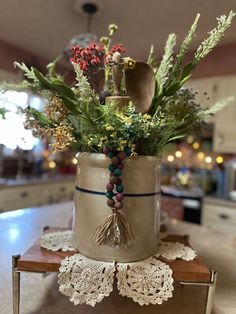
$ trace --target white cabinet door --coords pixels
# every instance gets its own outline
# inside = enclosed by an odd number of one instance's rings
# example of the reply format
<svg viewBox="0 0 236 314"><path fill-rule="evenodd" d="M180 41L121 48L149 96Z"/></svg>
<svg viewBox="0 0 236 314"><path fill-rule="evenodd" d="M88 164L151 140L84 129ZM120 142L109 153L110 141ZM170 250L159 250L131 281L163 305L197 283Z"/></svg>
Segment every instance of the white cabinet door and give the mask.
<svg viewBox="0 0 236 314"><path fill-rule="evenodd" d="M208 123L214 123L213 148L214 151L220 153L236 153L236 78L235 74L230 76L223 76L204 78L194 79L189 81L186 85L187 87L191 87L199 91L198 95L196 95L196 100L201 106L205 107L209 107L213 105L217 102L227 98L231 96L235 97L235 102L216 113L214 117L208 119ZM204 92L207 92L208 100L204 96Z"/></svg>
<svg viewBox="0 0 236 314"><path fill-rule="evenodd" d="M75 191L75 184L73 179L71 180L64 180L52 182L39 182L38 184L17 186L6 188L0 190L0 212L5 211L23 208L32 207L50 204L60 202L71 200L73 199Z"/></svg>
<svg viewBox="0 0 236 314"><path fill-rule="evenodd" d="M208 108L215 104L220 98L219 92L219 81L217 77L212 77L208 78L202 78L190 80L186 85L187 87L192 88L197 91L197 93L194 100L204 108ZM214 121L214 117L210 117L207 122L209 123L213 123Z"/></svg>
<svg viewBox="0 0 236 314"><path fill-rule="evenodd" d="M39 186L19 186L7 188L3 189L3 193L1 210L4 211L22 208L24 208L43 205L42 204L42 196L41 198L42 193L40 189L41 188L40 184Z"/></svg>
<svg viewBox="0 0 236 314"><path fill-rule="evenodd" d="M215 125L213 143L213 151L221 153L236 153L236 76L227 77L220 86L220 94L221 98L225 97L234 96L235 100L233 103L226 107L215 115Z"/></svg>
<svg viewBox="0 0 236 314"><path fill-rule="evenodd" d="M236 205L235 203L235 207L228 206L220 204L214 203L209 203L205 201L203 203L202 221L200 222L205 226L212 229L226 232L235 233L236 235Z"/></svg>
<svg viewBox="0 0 236 314"><path fill-rule="evenodd" d="M208 223L204 225L208 228L209 228L213 230L220 231L226 233L235 234L236 236L236 226L229 225L215 222L216 221L208 221Z"/></svg>
<svg viewBox="0 0 236 314"><path fill-rule="evenodd" d="M73 199L75 191L75 185L74 181L67 181L69 182L64 181L66 182L54 183L48 183L48 184L44 186L43 196L45 204L49 204L54 203L71 200Z"/></svg>

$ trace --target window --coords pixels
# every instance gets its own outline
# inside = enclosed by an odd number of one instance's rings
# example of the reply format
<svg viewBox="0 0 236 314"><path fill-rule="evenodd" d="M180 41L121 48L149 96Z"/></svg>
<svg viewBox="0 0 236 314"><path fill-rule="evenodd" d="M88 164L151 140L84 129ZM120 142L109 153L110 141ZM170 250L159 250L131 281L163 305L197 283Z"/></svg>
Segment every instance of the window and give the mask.
<svg viewBox="0 0 236 314"><path fill-rule="evenodd" d="M30 93L12 91L8 91L4 93L0 93L0 108L4 108L7 112L5 114L5 119L0 118L0 144L3 144L6 148L11 149L15 149L18 147L24 150L31 150L39 143L38 139L34 138L31 131L24 128L24 124L25 119L23 114L19 112L19 108L25 108L30 105L32 107L39 110L43 108L45 104L45 100L40 97Z"/></svg>

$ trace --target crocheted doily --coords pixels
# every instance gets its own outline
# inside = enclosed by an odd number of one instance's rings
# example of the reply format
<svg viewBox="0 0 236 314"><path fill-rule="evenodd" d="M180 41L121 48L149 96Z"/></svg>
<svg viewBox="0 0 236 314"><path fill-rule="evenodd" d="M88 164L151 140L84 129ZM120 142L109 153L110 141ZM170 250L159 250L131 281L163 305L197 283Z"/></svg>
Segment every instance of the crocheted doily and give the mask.
<svg viewBox="0 0 236 314"><path fill-rule="evenodd" d="M80 254L75 254L62 260L59 272L59 290L68 297L75 305L85 303L92 306L101 301L104 297L108 296L113 289L115 271L117 270L116 276L118 280L117 285L120 295L131 298L140 305L157 304L161 304L169 298L172 297L173 285L172 271L168 265L156 259L161 256L166 259L173 260L180 258L188 261L193 260L196 256L196 252L189 247L179 243L161 241L159 245L158 252L152 257L138 262L128 263L110 263L93 260ZM71 243L72 234L72 230L63 231L44 234L41 238L41 246L49 250L56 251L70 251L74 250Z"/></svg>
<svg viewBox="0 0 236 314"><path fill-rule="evenodd" d="M178 242L172 242L160 241L157 252L155 255L155 257L159 257L161 256L166 259L170 260L174 260L178 258L181 259L188 261L194 260L197 255L195 251L190 247Z"/></svg>
<svg viewBox="0 0 236 314"><path fill-rule="evenodd" d="M101 262L90 259L83 256L79 254L75 254L62 260L58 275L59 291L69 297L72 302L76 305L85 303L94 306L98 302L102 301L104 297L109 295L113 288L115 265L111 263Z"/></svg>
<svg viewBox="0 0 236 314"><path fill-rule="evenodd" d="M139 303L140 305L157 304L161 304L168 299L172 297L172 292L174 289L173 284L172 271L168 265L160 261L152 258L138 262L132 263L118 264L117 271L118 269L117 277L118 281L117 285L119 292L122 296L126 296L133 299L133 301Z"/></svg>
<svg viewBox="0 0 236 314"><path fill-rule="evenodd" d="M114 273L117 269L117 278L118 280L117 287L121 295L129 297L141 305L156 304L161 304L169 298L172 297L173 285L172 271L168 265L153 258L148 259L140 262L130 263L120 263L116 264L96 261L85 257L79 254L75 254L62 260L58 275L59 291L69 297L70 301L76 305L85 303L92 306L101 301L104 297L109 295L113 289L114 279Z"/></svg>
<svg viewBox="0 0 236 314"><path fill-rule="evenodd" d="M67 231L56 232L52 232L46 233L41 236L40 243L41 247L45 248L52 251L64 251L62 252L71 251L75 251L75 250L72 246L72 231L70 230L65 230Z"/></svg>
<svg viewBox="0 0 236 314"><path fill-rule="evenodd" d="M180 243L175 242L160 241L157 253L156 252L155 257L159 257L161 256L169 260L174 260L178 258L188 261L193 260L196 256L196 252L190 247ZM52 251L77 251L73 247L71 242L72 236L72 230L65 230L67 231L62 231L47 233L41 236L41 247L45 248Z"/></svg>

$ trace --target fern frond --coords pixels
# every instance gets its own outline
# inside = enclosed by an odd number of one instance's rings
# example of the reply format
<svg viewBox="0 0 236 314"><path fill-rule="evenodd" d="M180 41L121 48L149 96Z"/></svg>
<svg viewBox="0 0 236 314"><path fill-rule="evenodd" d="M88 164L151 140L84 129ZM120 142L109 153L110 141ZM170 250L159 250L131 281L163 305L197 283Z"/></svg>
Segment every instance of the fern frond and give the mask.
<svg viewBox="0 0 236 314"><path fill-rule="evenodd" d="M14 66L17 67L24 72L25 76L30 80L32 80L36 82L38 81L34 73L33 67L29 68L23 63L14 62Z"/></svg>
<svg viewBox="0 0 236 314"><path fill-rule="evenodd" d="M233 17L235 16L235 12L231 11L230 12L228 16L224 15L223 15L218 18L217 17L218 24L216 28L209 32L209 36L202 43L198 48L195 54L195 58L194 63L196 64L200 62L218 43L222 37L223 37L225 32L229 27L231 24Z"/></svg>
<svg viewBox="0 0 236 314"><path fill-rule="evenodd" d="M83 73L83 72L80 68L78 64L73 64L74 69L76 74L76 80L77 82L76 87L78 87L78 93L80 97L84 99L88 99L91 98L92 94L92 91L89 83L87 78Z"/></svg>
<svg viewBox="0 0 236 314"><path fill-rule="evenodd" d="M159 67L156 73L156 78L158 86L158 93L159 95L162 93L163 87L168 78L168 75L170 70L172 66L173 56L173 49L176 43L176 35L174 34L170 34L168 37L165 47L165 51L161 62Z"/></svg>
<svg viewBox="0 0 236 314"><path fill-rule="evenodd" d="M193 38L195 34L198 23L199 17L200 19L200 14L197 14L193 24L192 25L187 35L183 41L180 48L179 52L176 57L176 65L179 66L181 65L186 54L189 49L190 46Z"/></svg>

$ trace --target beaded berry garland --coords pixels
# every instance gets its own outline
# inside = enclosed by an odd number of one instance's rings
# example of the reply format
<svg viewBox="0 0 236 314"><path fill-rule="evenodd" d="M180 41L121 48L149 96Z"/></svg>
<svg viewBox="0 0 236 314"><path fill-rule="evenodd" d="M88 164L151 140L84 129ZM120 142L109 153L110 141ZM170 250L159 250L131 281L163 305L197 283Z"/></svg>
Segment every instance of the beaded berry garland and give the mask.
<svg viewBox="0 0 236 314"><path fill-rule="evenodd" d="M121 174L124 167L124 165L122 161L128 156L130 156L131 152L128 148L126 151L117 152L115 151L109 151L107 154L111 161L111 163L108 168L110 172L110 175L109 182L106 187L107 191L106 196L108 198L107 203L108 206L115 209L119 210L123 207L123 203L122 203L124 196L123 192L124 188L122 184ZM115 189L117 193L114 192Z"/></svg>
<svg viewBox="0 0 236 314"><path fill-rule="evenodd" d="M124 193L123 195L124 188L121 177L122 171L124 167L124 162L125 158L131 156L131 149L127 147L122 151L118 151L105 148L103 152L104 152L106 156L110 158L111 162L108 167L110 174L109 181L106 186L106 190L107 204L112 210L112 214L103 221L97 228L95 232L95 241L100 245L107 245L113 247L118 247L122 246L125 247L134 243L134 237L130 226L124 216L120 211L123 207Z"/></svg>

